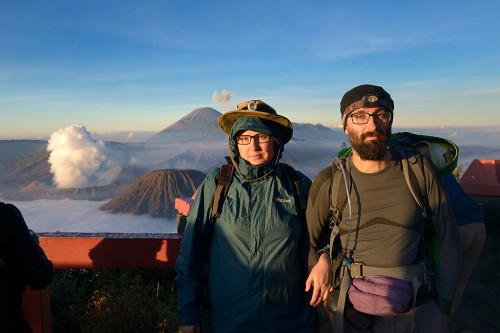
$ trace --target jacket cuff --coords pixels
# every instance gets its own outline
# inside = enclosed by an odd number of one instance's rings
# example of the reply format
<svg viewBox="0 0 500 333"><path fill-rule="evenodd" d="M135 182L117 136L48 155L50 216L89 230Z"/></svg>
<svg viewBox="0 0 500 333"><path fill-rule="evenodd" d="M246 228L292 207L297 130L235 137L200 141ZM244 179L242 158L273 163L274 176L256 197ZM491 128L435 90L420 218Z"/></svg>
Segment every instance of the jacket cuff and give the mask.
<svg viewBox="0 0 500 333"><path fill-rule="evenodd" d="M317 259L321 258L319 257L324 253L326 253L329 258L330 258L330 247L331 246L327 245L325 247L321 249L316 252Z"/></svg>
<svg viewBox="0 0 500 333"><path fill-rule="evenodd" d="M202 324L201 323L200 309L197 303L192 303L183 307L180 307L178 317L178 322L179 326L189 326Z"/></svg>

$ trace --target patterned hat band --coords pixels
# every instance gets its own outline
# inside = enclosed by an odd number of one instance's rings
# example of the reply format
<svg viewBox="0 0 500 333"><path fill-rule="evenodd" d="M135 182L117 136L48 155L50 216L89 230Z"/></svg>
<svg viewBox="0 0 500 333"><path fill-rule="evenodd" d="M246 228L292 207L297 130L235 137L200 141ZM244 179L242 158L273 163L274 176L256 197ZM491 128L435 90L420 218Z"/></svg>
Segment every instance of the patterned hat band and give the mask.
<svg viewBox="0 0 500 333"><path fill-rule="evenodd" d="M356 110L361 108L382 107L389 111L393 112L392 104L387 100L379 98L375 95L364 95L361 100L355 102L348 106L344 111L344 115L346 115Z"/></svg>

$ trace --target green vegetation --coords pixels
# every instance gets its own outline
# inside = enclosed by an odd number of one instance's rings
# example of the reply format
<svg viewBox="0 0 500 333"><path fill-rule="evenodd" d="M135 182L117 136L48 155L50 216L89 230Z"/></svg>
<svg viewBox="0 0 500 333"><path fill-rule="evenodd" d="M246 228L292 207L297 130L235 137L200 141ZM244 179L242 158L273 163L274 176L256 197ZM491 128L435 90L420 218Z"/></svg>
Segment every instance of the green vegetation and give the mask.
<svg viewBox="0 0 500 333"><path fill-rule="evenodd" d="M174 269L69 269L55 271L53 282L51 286L52 327L53 333L64 332L84 333L119 332L173 333L178 331L177 316L177 302L174 284L175 273Z"/></svg>

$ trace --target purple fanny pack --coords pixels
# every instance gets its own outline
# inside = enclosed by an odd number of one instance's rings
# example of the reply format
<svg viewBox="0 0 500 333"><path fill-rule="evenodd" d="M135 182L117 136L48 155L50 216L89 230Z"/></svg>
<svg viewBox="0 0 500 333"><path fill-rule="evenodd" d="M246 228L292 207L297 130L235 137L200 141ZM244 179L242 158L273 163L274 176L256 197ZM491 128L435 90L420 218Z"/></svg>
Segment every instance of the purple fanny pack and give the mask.
<svg viewBox="0 0 500 333"><path fill-rule="evenodd" d="M410 283L404 280L392 277L382 276L368 276L370 277L358 278L353 279L348 292L349 299L356 310L361 312L378 316L395 316L401 313L408 311L413 297L413 291Z"/></svg>

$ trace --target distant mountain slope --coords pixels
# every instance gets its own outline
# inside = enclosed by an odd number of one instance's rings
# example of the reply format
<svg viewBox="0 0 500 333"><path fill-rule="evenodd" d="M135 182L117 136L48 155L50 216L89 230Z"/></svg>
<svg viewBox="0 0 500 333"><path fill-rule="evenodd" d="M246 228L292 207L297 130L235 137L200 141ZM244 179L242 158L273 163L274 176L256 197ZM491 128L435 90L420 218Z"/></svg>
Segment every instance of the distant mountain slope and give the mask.
<svg viewBox="0 0 500 333"><path fill-rule="evenodd" d="M329 128L320 124L298 123L293 123L293 127L294 131L293 135L293 139L299 141L303 140L316 141L336 142L341 141L347 141L347 138L345 134L342 129L335 129Z"/></svg>
<svg viewBox="0 0 500 333"><path fill-rule="evenodd" d="M226 142L227 136L218 128L217 120L222 114L214 109L207 107L195 109L191 112L173 124L150 138L147 142L190 142L203 141L207 142L222 141ZM293 123L294 131L293 139L297 141L305 140L322 141L333 142L331 141L345 140L345 135L342 130L332 129L319 124L314 125L307 123L302 124L298 123Z"/></svg>
<svg viewBox="0 0 500 333"><path fill-rule="evenodd" d="M27 154L23 155L1 165L0 166L0 190L4 191L14 188L21 188L35 181L49 185L52 183L52 175L50 172L50 166L48 162L49 153L44 145Z"/></svg>
<svg viewBox="0 0 500 333"><path fill-rule="evenodd" d="M221 147L211 147L210 149L196 148L189 148L184 152L177 155L163 162L162 165L164 168L175 169L195 169L206 173L213 168L225 163L224 155L227 155L227 148Z"/></svg>
<svg viewBox="0 0 500 333"><path fill-rule="evenodd" d="M193 170L185 170L168 169L152 171L141 177L121 192L110 201L100 208L108 212L117 213L148 214L155 217L175 218L174 204L175 198L191 196L204 179L205 174L199 171Z"/></svg>
<svg viewBox="0 0 500 333"><path fill-rule="evenodd" d="M205 141L225 140L226 136L219 128L217 124L217 120L222 114L215 109L208 107L197 108L170 126L150 138L147 142L163 142L167 141L178 142Z"/></svg>
<svg viewBox="0 0 500 333"><path fill-rule="evenodd" d="M10 160L12 160L21 156L32 152L32 151L47 147L47 141L41 140L0 140L0 165Z"/></svg>
<svg viewBox="0 0 500 333"><path fill-rule="evenodd" d="M116 195L139 177L142 170L126 168L116 167L108 172L117 173L117 178L108 185L77 188L66 188L60 189L34 181L20 189L4 194L5 199L16 201L23 201L44 199L59 200L63 199L80 200L97 201L109 199Z"/></svg>

